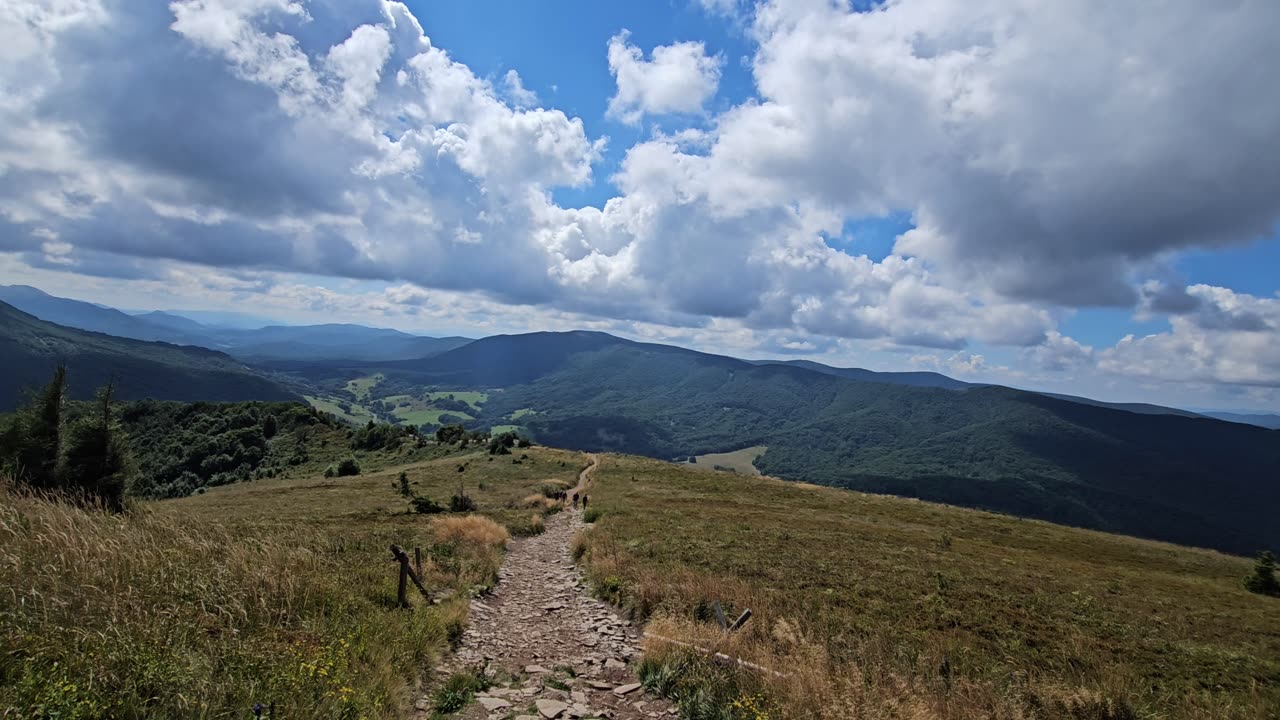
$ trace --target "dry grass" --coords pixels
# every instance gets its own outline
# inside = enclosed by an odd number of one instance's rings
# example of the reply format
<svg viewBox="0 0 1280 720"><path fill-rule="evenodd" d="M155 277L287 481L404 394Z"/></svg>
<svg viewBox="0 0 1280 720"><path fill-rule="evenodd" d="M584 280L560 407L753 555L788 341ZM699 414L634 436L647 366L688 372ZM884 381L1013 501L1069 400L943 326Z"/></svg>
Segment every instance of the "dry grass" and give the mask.
<svg viewBox="0 0 1280 720"><path fill-rule="evenodd" d="M772 718L1191 718L1274 718L1280 703L1280 601L1246 593L1239 584L1250 562L1216 553L914 501L723 474L703 473L641 458L605 456L591 495L605 512L595 527L575 542L574 554L583 553L595 589L636 616L654 618L649 631L752 661L785 673L786 677L722 669L694 650L653 640L646 649L646 680L680 696L688 718L741 718L760 710ZM720 600L730 618L749 606L755 615L742 632L728 636L715 625L709 605Z"/></svg>
<svg viewBox="0 0 1280 720"><path fill-rule="evenodd" d="M577 454L534 448L521 466L473 455L405 466L416 492L445 500L463 481L480 513L463 517L416 515L393 486L401 467L351 478L266 480L217 488L199 496L145 504L131 515L114 517L0 490L0 718L88 718L249 717L253 703L275 703L278 718L398 718L406 716L418 682L465 628L469 594L493 586L508 535L502 523L529 523L530 510L509 508L552 476L571 480L581 459ZM424 579L431 592L454 596L439 605L427 605L411 591L412 613L395 608L395 576L389 545L424 550Z"/></svg>

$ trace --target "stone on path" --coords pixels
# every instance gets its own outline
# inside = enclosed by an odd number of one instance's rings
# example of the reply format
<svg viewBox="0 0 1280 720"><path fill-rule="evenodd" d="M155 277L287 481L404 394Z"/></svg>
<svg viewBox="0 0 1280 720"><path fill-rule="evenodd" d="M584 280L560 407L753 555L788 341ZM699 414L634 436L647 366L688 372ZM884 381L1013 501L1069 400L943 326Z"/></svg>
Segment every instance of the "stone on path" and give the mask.
<svg viewBox="0 0 1280 720"><path fill-rule="evenodd" d="M538 699L535 704L540 714L549 720L556 718L566 711L569 706L565 703L560 701L548 699Z"/></svg>
<svg viewBox="0 0 1280 720"><path fill-rule="evenodd" d="M641 687L641 683L629 683L614 688L613 693L618 696L621 697L631 693L637 690Z"/></svg>
<svg viewBox="0 0 1280 720"><path fill-rule="evenodd" d="M511 707L511 703L501 698L485 696L478 696L477 700L486 710L493 711Z"/></svg>

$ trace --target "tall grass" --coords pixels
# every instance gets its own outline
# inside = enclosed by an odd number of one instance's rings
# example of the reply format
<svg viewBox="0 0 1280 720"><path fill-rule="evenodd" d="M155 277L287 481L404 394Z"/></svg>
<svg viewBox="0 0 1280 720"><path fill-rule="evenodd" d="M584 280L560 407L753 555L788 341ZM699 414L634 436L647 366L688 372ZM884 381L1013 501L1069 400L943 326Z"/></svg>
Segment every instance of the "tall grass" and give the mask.
<svg viewBox="0 0 1280 720"><path fill-rule="evenodd" d="M498 532L467 527L335 528L302 524L230 530L227 524L192 513L160 511L151 506L123 515L101 513L4 489L0 494L0 718L246 717L254 704L274 705L279 717L401 718L415 682L460 632L466 616L466 598L408 611L394 609L388 545L451 543L461 561L457 574L432 569L428 581L438 587L496 573Z"/></svg>
<svg viewBox="0 0 1280 720"><path fill-rule="evenodd" d="M632 618L649 620L643 676L650 685L678 698L684 717L711 720L751 718L972 718L1114 720L1133 718L1274 718L1280 703L1280 602L1248 594L1239 584L1249 562L1215 553L915 501L690 470L638 458L607 456L592 493L610 511L573 541L572 553L583 560L596 593L620 605ZM730 619L747 607L755 614L739 633L721 631L710 608L719 600ZM690 645L744 659L775 672L760 672L721 665Z"/></svg>

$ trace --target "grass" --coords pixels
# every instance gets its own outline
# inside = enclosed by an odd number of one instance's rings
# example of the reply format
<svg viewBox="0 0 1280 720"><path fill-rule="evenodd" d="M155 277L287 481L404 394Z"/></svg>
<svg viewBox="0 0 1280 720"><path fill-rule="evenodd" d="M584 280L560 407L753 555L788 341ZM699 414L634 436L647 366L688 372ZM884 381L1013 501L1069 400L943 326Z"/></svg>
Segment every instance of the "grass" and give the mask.
<svg viewBox="0 0 1280 720"><path fill-rule="evenodd" d="M371 390L384 379L382 373L372 375L358 378L348 381L345 387L347 391L351 392L357 399L363 400L367 399Z"/></svg>
<svg viewBox="0 0 1280 720"><path fill-rule="evenodd" d="M514 421L530 415L534 415L538 412L531 408L522 408L516 410L509 415L509 419Z"/></svg>
<svg viewBox="0 0 1280 720"><path fill-rule="evenodd" d="M489 393L478 391L432 391L424 394L423 398L428 401L432 401L452 396L456 400L467 403L477 410L489 399Z"/></svg>
<svg viewBox="0 0 1280 720"><path fill-rule="evenodd" d="M502 424L491 426L489 431L492 435L496 435L507 432L511 432L520 434L525 430L524 426L512 424Z"/></svg>
<svg viewBox="0 0 1280 720"><path fill-rule="evenodd" d="M710 470L724 469L746 475L759 476L761 471L753 465L756 459L767 451L767 446L755 446L724 453L715 453L696 456L696 463L692 463L699 469Z"/></svg>
<svg viewBox="0 0 1280 720"><path fill-rule="evenodd" d="M651 632L734 655L789 673L786 678L711 668L700 653L651 639L643 673L655 684L662 675L696 679L670 683L686 717L740 717L712 709L752 705L773 718L1269 718L1280 705L1280 601L1247 593L1241 585L1249 560L1211 552L916 501L722 473L707 473L653 459L605 455L591 493L593 508L605 510L594 527L574 542L596 589L638 618L652 618ZM741 632L727 637L710 619L711 602L720 601L731 618L749 606L755 614Z"/></svg>
<svg viewBox="0 0 1280 720"><path fill-rule="evenodd" d="M447 457L341 479L310 477L259 481L219 487L189 498L144 503L126 516L87 511L0 488L0 676L0 717L69 718L250 717L253 703L274 704L279 717L398 718L408 716L417 683L462 634L470 593L493 587L508 531L493 520L520 530L542 516L519 503L550 480L570 483L581 460L578 454L533 447L520 466L479 455ZM411 612L396 608L391 544L423 549L426 586L448 600L429 606L410 587ZM471 516L409 514L407 501L391 486L403 468L417 492L446 500L462 480L480 510Z"/></svg>
<svg viewBox="0 0 1280 720"><path fill-rule="evenodd" d="M413 409L406 407L398 407L393 411L393 415L401 420L406 424L418 426L425 424L433 425L440 424L440 416L447 414L464 418L469 420L473 417L466 413L436 409Z"/></svg>
<svg viewBox="0 0 1280 720"><path fill-rule="evenodd" d="M350 424L361 426L374 419L373 415L360 405L348 403L351 409L350 413L346 412L332 399L303 395L304 399L313 407L323 412L329 413Z"/></svg>

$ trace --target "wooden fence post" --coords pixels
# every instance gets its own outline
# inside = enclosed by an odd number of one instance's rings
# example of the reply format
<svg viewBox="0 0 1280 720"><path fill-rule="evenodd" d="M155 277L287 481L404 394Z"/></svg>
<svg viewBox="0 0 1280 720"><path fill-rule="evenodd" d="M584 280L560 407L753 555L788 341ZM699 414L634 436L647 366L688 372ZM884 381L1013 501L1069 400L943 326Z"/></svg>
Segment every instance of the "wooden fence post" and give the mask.
<svg viewBox="0 0 1280 720"><path fill-rule="evenodd" d="M727 628L731 632L738 630L749 620L752 615L752 611L748 608Z"/></svg>
<svg viewBox="0 0 1280 720"><path fill-rule="evenodd" d="M421 547L414 547L415 565L415 569L420 578L422 575L422 564Z"/></svg>
<svg viewBox="0 0 1280 720"><path fill-rule="evenodd" d="M411 580L429 603L431 599L429 593L410 565L410 560L407 554L397 545L392 544L391 549L394 559L400 566L397 600L401 607L409 607L406 596L407 590L407 580Z"/></svg>

